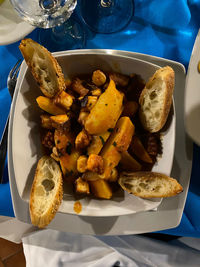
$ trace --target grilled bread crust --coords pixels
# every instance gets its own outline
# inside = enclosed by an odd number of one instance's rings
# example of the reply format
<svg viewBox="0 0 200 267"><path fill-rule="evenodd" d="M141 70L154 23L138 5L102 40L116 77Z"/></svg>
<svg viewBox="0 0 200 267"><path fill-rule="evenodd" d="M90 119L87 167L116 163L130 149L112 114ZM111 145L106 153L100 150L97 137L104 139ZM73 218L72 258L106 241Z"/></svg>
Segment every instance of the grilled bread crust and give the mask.
<svg viewBox="0 0 200 267"><path fill-rule="evenodd" d="M20 42L19 48L36 81L44 95L47 97L52 98L60 92L65 89L65 84L64 75L60 66L57 61L47 49L42 46L31 39L25 39Z"/></svg>

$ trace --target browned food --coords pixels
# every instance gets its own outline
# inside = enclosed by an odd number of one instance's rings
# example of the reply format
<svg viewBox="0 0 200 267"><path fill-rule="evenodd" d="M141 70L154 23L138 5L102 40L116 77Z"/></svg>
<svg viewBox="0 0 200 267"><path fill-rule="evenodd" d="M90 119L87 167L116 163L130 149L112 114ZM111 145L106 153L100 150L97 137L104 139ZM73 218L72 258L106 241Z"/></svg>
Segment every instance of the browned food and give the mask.
<svg viewBox="0 0 200 267"><path fill-rule="evenodd" d="M87 162L87 170L93 172L100 174L102 174L104 170L104 162L102 157L98 155L94 154L90 154L92 155L89 155Z"/></svg>
<svg viewBox="0 0 200 267"><path fill-rule="evenodd" d="M30 39L25 39L21 41L19 48L36 81L44 95L51 98L55 96L60 92L65 89L65 81L63 73L61 68L57 61L48 50L39 44L34 41Z"/></svg>
<svg viewBox="0 0 200 267"><path fill-rule="evenodd" d="M72 82L71 88L73 88L71 89L80 95L80 96L84 96L88 94L89 90L85 87L83 86L82 82L79 78L75 78Z"/></svg>
<svg viewBox="0 0 200 267"><path fill-rule="evenodd" d="M110 128L114 128L119 117L122 111L123 105L123 94L116 89L115 84L112 80L111 80L108 87L104 93L100 96L96 104L90 112L90 113L87 118L84 125L86 130L89 134L98 135L105 132Z"/></svg>

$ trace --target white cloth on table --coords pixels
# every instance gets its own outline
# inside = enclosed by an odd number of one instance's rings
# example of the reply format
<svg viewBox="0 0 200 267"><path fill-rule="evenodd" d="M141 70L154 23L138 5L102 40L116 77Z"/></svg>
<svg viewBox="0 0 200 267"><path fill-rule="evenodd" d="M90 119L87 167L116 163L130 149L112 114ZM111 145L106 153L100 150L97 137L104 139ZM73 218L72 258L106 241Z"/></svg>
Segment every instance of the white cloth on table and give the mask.
<svg viewBox="0 0 200 267"><path fill-rule="evenodd" d="M169 267L200 266L200 239L196 239L196 248L186 245L188 239L189 238L184 238L184 243L181 239L166 242L139 235L119 236L93 236L81 235L69 233L65 233L54 230L46 229L30 234L22 239L25 256L26 257L27 267L42 267L46 266L51 267L100 267L133 267L137 266L142 267L158 267Z"/></svg>

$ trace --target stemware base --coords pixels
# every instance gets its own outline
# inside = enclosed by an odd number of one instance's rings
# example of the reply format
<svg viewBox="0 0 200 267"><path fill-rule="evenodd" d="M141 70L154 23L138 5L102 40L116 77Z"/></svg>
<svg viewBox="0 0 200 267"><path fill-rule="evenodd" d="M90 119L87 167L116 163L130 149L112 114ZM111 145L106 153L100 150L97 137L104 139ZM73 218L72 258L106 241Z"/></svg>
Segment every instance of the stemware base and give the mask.
<svg viewBox="0 0 200 267"><path fill-rule="evenodd" d="M52 52L69 50L76 49L81 49L85 47L85 34L83 28L80 23L71 18L66 21L66 22L59 26L57 26L51 29L40 29L38 33L39 34L38 39L39 43L45 47L50 51Z"/></svg>
<svg viewBox="0 0 200 267"><path fill-rule="evenodd" d="M113 33L121 30L127 26L133 16L134 12L134 0L95 0L97 1L91 0L82 0L80 6L81 10L81 14L84 21L91 30L98 33Z"/></svg>

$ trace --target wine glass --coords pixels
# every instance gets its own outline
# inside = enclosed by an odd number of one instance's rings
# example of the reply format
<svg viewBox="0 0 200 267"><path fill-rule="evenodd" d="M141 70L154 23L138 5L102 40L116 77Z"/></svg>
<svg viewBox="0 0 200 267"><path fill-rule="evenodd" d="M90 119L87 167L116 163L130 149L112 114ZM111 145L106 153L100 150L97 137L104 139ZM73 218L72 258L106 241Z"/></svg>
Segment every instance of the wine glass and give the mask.
<svg viewBox="0 0 200 267"><path fill-rule="evenodd" d="M99 33L113 33L121 30L127 26L133 16L134 12L134 0L81 0L80 8L82 17L84 21L92 31Z"/></svg>
<svg viewBox="0 0 200 267"><path fill-rule="evenodd" d="M77 0L10 0L10 1L14 8L21 17L26 21L32 25L41 28L46 29L39 31L39 42L49 50L51 51L55 51L80 48L84 47L85 38L83 30L81 24L74 20L70 18L77 4Z"/></svg>

